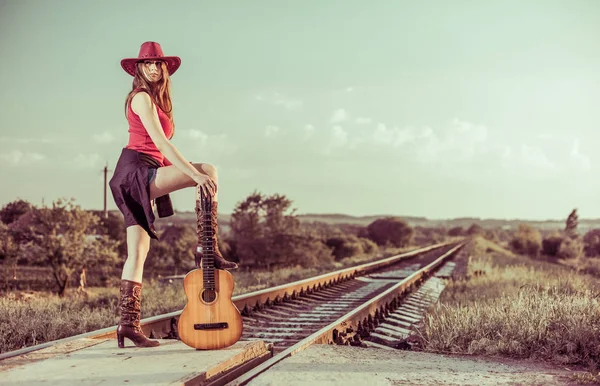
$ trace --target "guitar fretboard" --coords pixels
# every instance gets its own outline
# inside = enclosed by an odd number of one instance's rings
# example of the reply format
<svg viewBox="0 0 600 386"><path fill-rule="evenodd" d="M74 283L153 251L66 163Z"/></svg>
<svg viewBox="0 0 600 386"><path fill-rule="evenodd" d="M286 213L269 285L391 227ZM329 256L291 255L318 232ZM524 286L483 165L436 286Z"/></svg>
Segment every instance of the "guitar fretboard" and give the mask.
<svg viewBox="0 0 600 386"><path fill-rule="evenodd" d="M200 236L201 239L197 241L201 247L202 259L203 281L204 288L210 290L215 290L215 278L214 255L215 251L214 246L214 227L212 223L212 198L200 193L200 202L197 202L197 206L201 207L201 214L198 218L199 226L201 223L202 232Z"/></svg>

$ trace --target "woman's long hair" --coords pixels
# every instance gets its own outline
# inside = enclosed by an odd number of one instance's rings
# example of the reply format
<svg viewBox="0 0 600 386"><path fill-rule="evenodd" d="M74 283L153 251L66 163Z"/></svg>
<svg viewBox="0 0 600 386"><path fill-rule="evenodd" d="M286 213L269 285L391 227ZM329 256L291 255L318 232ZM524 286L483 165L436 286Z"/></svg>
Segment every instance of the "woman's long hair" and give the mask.
<svg viewBox="0 0 600 386"><path fill-rule="evenodd" d="M161 64L161 78L156 82L149 82L145 77L143 71L143 62L138 62L136 65L136 72L133 80L132 89L128 94L125 103L125 114L127 118L128 107L133 97L138 91L143 90L149 94L153 103L159 107L170 119L173 129L173 134L170 138L174 135L175 127L172 111L171 92L171 82L166 65L163 61Z"/></svg>

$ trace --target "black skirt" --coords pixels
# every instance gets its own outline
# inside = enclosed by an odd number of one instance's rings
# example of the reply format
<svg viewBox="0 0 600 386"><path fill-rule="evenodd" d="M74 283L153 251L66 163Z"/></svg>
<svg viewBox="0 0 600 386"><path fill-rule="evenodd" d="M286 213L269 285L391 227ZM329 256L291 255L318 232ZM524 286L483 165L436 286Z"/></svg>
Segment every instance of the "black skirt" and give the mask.
<svg viewBox="0 0 600 386"><path fill-rule="evenodd" d="M158 239L158 235L154 226L155 216L152 203L150 199L150 191L149 170L152 168L157 168L161 166L155 159L148 155L131 149L123 148L122 152L115 167L114 173L109 183L110 188L116 205L124 216L125 228L134 225L138 225L145 229L151 238ZM164 217L171 216L173 212L169 196L165 195L157 198L165 208L159 208L159 216Z"/></svg>

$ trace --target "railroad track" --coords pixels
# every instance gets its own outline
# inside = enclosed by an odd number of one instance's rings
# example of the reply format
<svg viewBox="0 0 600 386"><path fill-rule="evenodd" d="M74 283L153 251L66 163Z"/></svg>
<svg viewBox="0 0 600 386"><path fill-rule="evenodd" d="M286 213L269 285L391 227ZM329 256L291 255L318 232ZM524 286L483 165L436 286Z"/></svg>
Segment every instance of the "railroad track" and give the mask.
<svg viewBox="0 0 600 386"><path fill-rule="evenodd" d="M397 347L410 332L410 328L418 323L424 310L434 302L441 291L440 284L433 275L443 276L451 273L453 263L448 261L466 244L462 241L438 244L387 258L382 260L353 267L292 283L234 297L233 301L241 312L244 320L244 331L241 341L261 340L272 345L271 356L239 367L211 381L212 385L243 385L278 362L315 343L341 344L359 346L385 346ZM142 320L142 330L152 338L177 339L177 319L182 311L177 311ZM116 326L18 350L0 355L0 360L80 338L93 338L97 339L116 338Z"/></svg>
<svg viewBox="0 0 600 386"><path fill-rule="evenodd" d="M243 312L244 326L243 340L261 340L273 344L274 353L281 352L308 336L313 332L333 322L340 317L379 295L435 260L453 247L446 246L439 249L426 252L407 261L401 260L379 272L369 273L353 279L339 282L317 290L302 291L292 296L283 297L283 301L275 302ZM353 340L348 340L347 344L358 345L362 342L359 336L353 334ZM337 343L345 339L341 336L336 336Z"/></svg>
<svg viewBox="0 0 600 386"><path fill-rule="evenodd" d="M449 261L467 242L442 245L444 246L422 252L409 261L398 261L381 269L371 271L330 291L331 295L311 299L313 306L302 307L303 315L288 314L284 324L291 327L280 336L274 331L272 322L275 318L263 311L257 319L248 321L250 327L257 323L260 327L244 334L243 339L261 339L273 343L273 357L249 370L241 368L212 381L211 385L245 385L260 374L284 359L314 344L335 344L359 346L389 346L397 348L410 333L410 327L419 323L423 311L431 305L438 297L432 294L441 292L439 284L432 275L438 270L443 271L437 276L450 275L453 268ZM305 327L304 322L313 323L312 328ZM357 284L366 282L372 285ZM321 311L327 311L323 317ZM270 307L276 309L277 305Z"/></svg>

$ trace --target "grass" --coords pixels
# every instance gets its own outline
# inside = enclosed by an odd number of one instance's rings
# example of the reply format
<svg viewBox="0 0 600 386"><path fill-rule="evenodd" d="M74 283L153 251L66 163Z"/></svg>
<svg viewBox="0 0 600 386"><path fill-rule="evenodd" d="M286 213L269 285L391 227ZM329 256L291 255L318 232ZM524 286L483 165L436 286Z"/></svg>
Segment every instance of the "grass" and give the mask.
<svg viewBox="0 0 600 386"><path fill-rule="evenodd" d="M29 298L21 299L13 294L0 298L0 314L2 318L0 322L0 352L9 351L105 327L115 321L114 307L117 299L105 293L92 296L87 300L70 297L59 298L55 295L37 293Z"/></svg>
<svg viewBox="0 0 600 386"><path fill-rule="evenodd" d="M64 298L45 292L14 292L0 297L0 353L116 325L119 319L118 312L119 288L115 286L111 288L89 287L87 296L79 295L72 289ZM417 247L384 250L382 255L360 255L325 266L314 268L293 267L278 269L274 271L247 271L241 270L233 271L235 284L234 296L306 278L400 253ZM171 285L160 284L157 280L144 280L142 292L142 318L168 313L182 309L187 301L181 281Z"/></svg>
<svg viewBox="0 0 600 386"><path fill-rule="evenodd" d="M562 365L582 365L596 371L600 364L600 308L598 302L600 287L597 278L563 265L516 255L482 238L476 238L473 243L462 252L468 261L467 278L449 282L438 303L426 316L424 326L421 332L425 351L500 356L543 360Z"/></svg>

